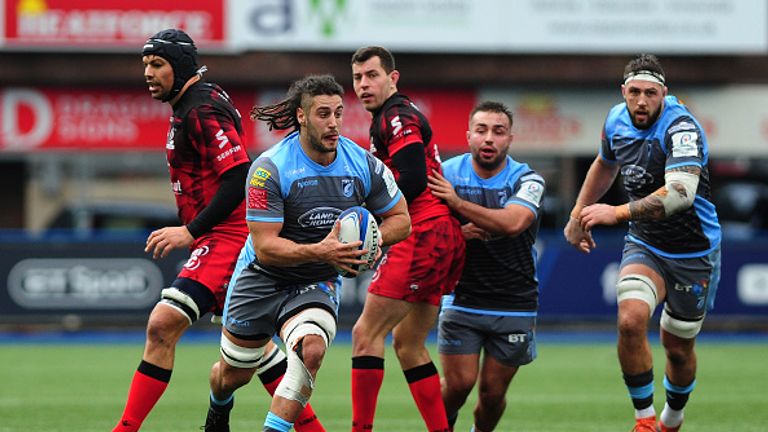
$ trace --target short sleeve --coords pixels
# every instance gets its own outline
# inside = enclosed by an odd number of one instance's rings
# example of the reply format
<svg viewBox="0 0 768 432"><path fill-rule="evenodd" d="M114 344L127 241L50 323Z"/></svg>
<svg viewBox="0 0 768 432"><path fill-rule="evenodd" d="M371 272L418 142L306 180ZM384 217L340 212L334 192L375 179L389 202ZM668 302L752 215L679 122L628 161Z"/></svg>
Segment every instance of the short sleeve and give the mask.
<svg viewBox="0 0 768 432"><path fill-rule="evenodd" d="M409 108L396 105L387 110L384 114L384 118L386 123L385 136L389 155L393 156L399 151L411 144L418 143L423 143L421 127L422 127L419 117Z"/></svg>
<svg viewBox="0 0 768 432"><path fill-rule="evenodd" d="M233 119L229 113L221 112L209 105L203 105L190 112L188 118L190 135L190 141L194 143L203 159L207 161L217 176L237 165L248 162L249 158L242 139L235 124L237 120Z"/></svg>
<svg viewBox="0 0 768 432"><path fill-rule="evenodd" d="M705 152L706 151L702 132L696 123L689 116L683 116L673 122L667 130L664 138L667 157L666 162L666 169L682 166L696 166L701 167Z"/></svg>
<svg viewBox="0 0 768 432"><path fill-rule="evenodd" d="M535 215L539 215L538 214L545 191L545 181L540 175L534 172L530 172L520 177L513 186L513 194L503 203L503 207L513 204L522 205L532 210Z"/></svg>
<svg viewBox="0 0 768 432"><path fill-rule="evenodd" d="M269 158L261 157L251 165L246 186L246 220L256 222L283 222L284 210L284 201L282 196L279 178L279 173L276 167Z"/></svg>
<svg viewBox="0 0 768 432"><path fill-rule="evenodd" d="M366 198L366 205L373 213L378 214L384 213L393 207L399 200L402 194L398 187L393 174L387 166L381 161L370 154L366 154L368 161L371 187L370 192Z"/></svg>

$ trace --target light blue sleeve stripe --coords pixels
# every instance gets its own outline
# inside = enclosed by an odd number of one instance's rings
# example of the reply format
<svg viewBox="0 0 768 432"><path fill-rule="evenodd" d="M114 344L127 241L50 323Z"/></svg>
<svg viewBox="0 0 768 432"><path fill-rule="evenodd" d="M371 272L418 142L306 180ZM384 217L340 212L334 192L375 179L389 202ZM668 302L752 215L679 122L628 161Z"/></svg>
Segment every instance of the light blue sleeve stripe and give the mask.
<svg viewBox="0 0 768 432"><path fill-rule="evenodd" d="M379 214L385 213L396 205L402 195L402 194L399 190L398 193L394 199L386 206L380 209L377 209L373 210L373 213L378 215Z"/></svg>
<svg viewBox="0 0 768 432"><path fill-rule="evenodd" d="M630 397L634 399L644 399L652 396L654 392L654 386L653 382L641 387L628 387Z"/></svg>
<svg viewBox="0 0 768 432"><path fill-rule="evenodd" d="M534 216L538 216L538 209L534 206L526 201L519 198L512 198L506 203L505 207L509 206L510 205L520 205L529 209L534 213Z"/></svg>
<svg viewBox="0 0 768 432"><path fill-rule="evenodd" d="M668 170L680 167L689 166L695 166L701 168L702 166L703 165L699 162L691 161L687 162L682 162L669 165L665 166L665 170Z"/></svg>
<svg viewBox="0 0 768 432"><path fill-rule="evenodd" d="M247 216L246 219L247 221L256 222L263 222L280 223L284 222L284 218L280 217L265 217Z"/></svg>
<svg viewBox="0 0 768 432"><path fill-rule="evenodd" d="M667 376L665 374L663 381L664 388L669 391L677 393L686 394L691 393L695 387L696 383L695 378L690 385L684 387L680 386L676 386L669 381Z"/></svg>

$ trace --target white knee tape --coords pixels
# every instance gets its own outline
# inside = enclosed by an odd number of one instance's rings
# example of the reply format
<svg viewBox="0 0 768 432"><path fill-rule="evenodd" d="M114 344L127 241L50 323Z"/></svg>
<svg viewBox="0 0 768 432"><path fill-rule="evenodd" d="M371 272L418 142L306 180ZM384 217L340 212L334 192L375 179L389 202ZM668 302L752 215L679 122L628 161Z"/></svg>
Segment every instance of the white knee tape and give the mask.
<svg viewBox="0 0 768 432"><path fill-rule="evenodd" d="M336 320L330 313L323 309L314 308L303 311L296 315L282 330L281 336L286 345L286 351L293 351L295 348L295 344L307 335L317 335L322 337L325 342L326 346L329 346L335 337L336 331Z"/></svg>
<svg viewBox="0 0 768 432"><path fill-rule="evenodd" d="M263 356L266 347L252 348L241 347L235 344L222 334L221 338L220 349L221 354L226 363L237 368L256 368Z"/></svg>
<svg viewBox="0 0 768 432"><path fill-rule="evenodd" d="M281 335L286 345L287 359L287 369L284 377L276 390L275 394L284 398L297 401L305 407L308 402L314 388L314 380L296 350L297 345L306 335L319 335L328 347L336 335L336 320L328 311L315 308L303 311L295 316L283 329Z"/></svg>
<svg viewBox="0 0 768 432"><path fill-rule="evenodd" d="M628 275L621 278L616 285L617 289L617 300L619 303L628 299L634 299L641 300L649 305L649 316L652 315L657 305L657 288L651 279L641 275L634 274Z"/></svg>
<svg viewBox="0 0 768 432"><path fill-rule="evenodd" d="M186 316L190 323L190 325L197 321L200 316L199 308L192 298L182 291L173 287L166 288L161 291L161 302L176 309ZM192 310L193 315L183 308L182 305L187 307Z"/></svg>
<svg viewBox="0 0 768 432"><path fill-rule="evenodd" d="M696 337L700 331L703 323L703 318L697 321L684 321L674 318L667 314L666 309L662 313L660 324L663 329L672 334L681 338L688 339L692 339Z"/></svg>
<svg viewBox="0 0 768 432"><path fill-rule="evenodd" d="M298 401L302 406L306 406L314 389L314 382L310 373L297 353L292 350L288 350L287 357L287 367L285 375L275 391L275 395L286 399Z"/></svg>

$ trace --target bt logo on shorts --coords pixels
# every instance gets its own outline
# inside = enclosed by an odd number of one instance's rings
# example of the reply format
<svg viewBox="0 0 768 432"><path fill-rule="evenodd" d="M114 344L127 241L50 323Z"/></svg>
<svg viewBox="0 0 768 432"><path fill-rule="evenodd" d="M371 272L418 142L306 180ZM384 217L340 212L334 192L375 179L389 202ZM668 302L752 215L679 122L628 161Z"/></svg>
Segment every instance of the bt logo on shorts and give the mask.
<svg viewBox="0 0 768 432"><path fill-rule="evenodd" d="M528 335L525 333L518 333L514 334L514 333L508 335L508 342L513 343L524 343L526 340Z"/></svg>

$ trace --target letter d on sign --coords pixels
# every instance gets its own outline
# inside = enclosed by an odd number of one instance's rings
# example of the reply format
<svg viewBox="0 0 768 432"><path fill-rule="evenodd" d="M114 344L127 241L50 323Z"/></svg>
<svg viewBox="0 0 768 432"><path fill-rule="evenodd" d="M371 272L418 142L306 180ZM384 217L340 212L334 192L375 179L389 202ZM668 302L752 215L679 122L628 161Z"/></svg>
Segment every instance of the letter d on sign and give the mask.
<svg viewBox="0 0 768 432"><path fill-rule="evenodd" d="M53 128L53 117L51 105L46 97L36 90L16 88L18 89L10 89L0 93L0 148L15 150L21 150L30 149L41 145L50 135Z"/></svg>

